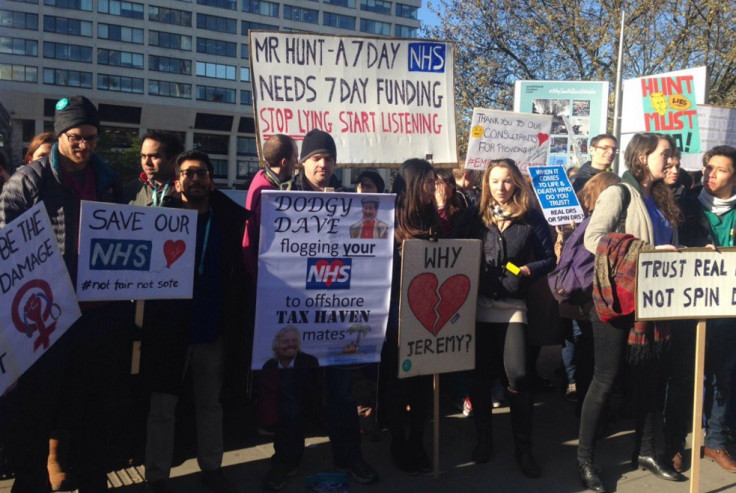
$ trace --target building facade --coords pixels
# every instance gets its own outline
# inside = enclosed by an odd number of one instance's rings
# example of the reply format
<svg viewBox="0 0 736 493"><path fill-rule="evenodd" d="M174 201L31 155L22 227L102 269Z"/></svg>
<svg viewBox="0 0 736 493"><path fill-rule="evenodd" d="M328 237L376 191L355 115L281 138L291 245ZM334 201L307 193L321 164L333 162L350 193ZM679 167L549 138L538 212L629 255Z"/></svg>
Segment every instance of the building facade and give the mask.
<svg viewBox="0 0 736 493"><path fill-rule="evenodd" d="M56 100L75 94L84 94L99 106L105 140L112 149L126 149L136 137L151 129L179 132L187 148L198 148L212 155L217 183L223 186L240 187L258 166L248 53L248 30L253 29L415 37L419 28L418 12L422 0L303 0L281 1L251 0L0 0L0 104L10 116L10 125L0 143L15 165L19 163L32 137L51 128Z"/></svg>

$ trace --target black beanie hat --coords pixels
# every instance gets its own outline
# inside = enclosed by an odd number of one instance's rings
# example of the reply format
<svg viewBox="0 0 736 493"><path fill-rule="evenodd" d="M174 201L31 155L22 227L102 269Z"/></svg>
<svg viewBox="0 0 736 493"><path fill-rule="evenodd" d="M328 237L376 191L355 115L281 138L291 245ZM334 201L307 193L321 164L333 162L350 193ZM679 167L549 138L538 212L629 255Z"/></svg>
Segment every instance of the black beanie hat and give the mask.
<svg viewBox="0 0 736 493"><path fill-rule="evenodd" d="M91 101L83 96L79 95L68 98L63 98L56 103L54 121L54 132L58 138L66 130L84 125L91 125L95 127L99 130L100 122L97 109Z"/></svg>
<svg viewBox="0 0 736 493"><path fill-rule="evenodd" d="M310 157L316 154L325 153L331 154L336 160L336 145L334 140L330 134L319 129L313 129L305 135L301 148L301 152L299 161L300 165Z"/></svg>

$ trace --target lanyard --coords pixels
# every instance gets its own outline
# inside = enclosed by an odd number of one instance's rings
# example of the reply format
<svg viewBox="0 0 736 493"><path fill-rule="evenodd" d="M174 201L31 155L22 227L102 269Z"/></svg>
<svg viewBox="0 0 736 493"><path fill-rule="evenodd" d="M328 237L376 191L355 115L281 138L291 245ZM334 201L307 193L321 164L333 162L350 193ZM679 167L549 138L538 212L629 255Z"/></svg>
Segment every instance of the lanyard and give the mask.
<svg viewBox="0 0 736 493"><path fill-rule="evenodd" d="M157 188L154 183L152 183L153 187L153 206L156 207L160 205L168 190L170 184L170 180L167 180L163 188L160 197L157 193Z"/></svg>
<svg viewBox="0 0 736 493"><path fill-rule="evenodd" d="M200 257L200 261L198 267L198 272L201 277L204 272L204 263L206 251L207 249L210 230L213 213L211 207L209 211L209 216L206 225L204 238L203 243L202 251Z"/></svg>

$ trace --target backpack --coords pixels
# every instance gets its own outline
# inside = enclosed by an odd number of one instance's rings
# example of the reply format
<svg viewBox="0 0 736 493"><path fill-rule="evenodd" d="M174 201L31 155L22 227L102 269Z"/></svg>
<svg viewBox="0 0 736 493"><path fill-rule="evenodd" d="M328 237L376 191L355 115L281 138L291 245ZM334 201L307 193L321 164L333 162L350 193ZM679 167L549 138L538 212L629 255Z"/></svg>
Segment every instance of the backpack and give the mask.
<svg viewBox="0 0 736 493"><path fill-rule="evenodd" d="M580 223L564 244L557 267L547 277L548 285L553 296L558 302L581 306L592 300L592 290L594 275L594 255L587 250L584 245L585 232L590 221L590 215ZM616 231L622 230L625 225L626 214L630 199L630 194L628 188L621 184L616 184L623 190L622 211Z"/></svg>

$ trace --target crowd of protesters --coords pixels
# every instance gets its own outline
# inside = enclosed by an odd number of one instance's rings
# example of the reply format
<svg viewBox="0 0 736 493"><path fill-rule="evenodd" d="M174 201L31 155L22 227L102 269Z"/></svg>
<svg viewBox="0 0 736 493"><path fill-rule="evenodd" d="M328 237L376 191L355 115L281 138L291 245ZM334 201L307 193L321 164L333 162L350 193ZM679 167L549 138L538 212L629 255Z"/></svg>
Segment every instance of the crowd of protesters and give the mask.
<svg viewBox="0 0 736 493"><path fill-rule="evenodd" d="M580 424L576 471L586 489L608 491L593 456L615 386L625 386L636 421L631 466L642 467L663 480L682 481L693 383L694 322L635 322L632 313L599 308L612 291L632 285L637 251L733 246L736 223L736 148L720 145L704 153L702 180L681 170L678 150L670 137L645 132L634 135L624 154L626 170L620 178L609 170L619 150L615 136L603 134L590 139L590 161L581 166L572 182L587 218L578 226L549 228L527 180L511 158L492 161L484 172L435 169L426 159L405 160L389 186L395 195L394 256L388 323L380 364L361 369L319 366L318 359L301 351L300 332L296 326L274 327L273 356L255 375L258 429L273 436L275 452L262 486L271 492L284 488L303 460L305 434L312 421L326 422L335 466L363 484L377 483L379 475L361 456L361 420L381 409L380 423L390 431L390 455L396 467L411 474L430 472L432 465L424 443L432 396L430 376L397 379L402 241L409 239L471 238L481 240L482 254L477 302L475 368L454 378L451 387L475 423L476 439L467 456L478 465L490 461L494 450L493 429L494 388L502 381L510 411L514 456L522 475L535 479L545 474L532 449L533 441L544 441L544 433L533 433L534 391L540 386L534 369L539 345L530 339L531 324L541 305L529 300L531 286L553 270L562 250L577 241L595 258L595 281L580 302L559 308L565 333L563 351L567 398L577 401ZM215 493L239 491L223 471L223 388L229 383L245 394L248 385L256 294L261 217L261 195L264 190L345 191L334 173L339 156L333 136L317 128L305 134L300 150L291 136L273 135L262 147L264 166L254 177L243 209L215 188L212 163L206 153L186 149L173 134L151 131L142 138L140 176L124 186L114 171L94 154L100 123L95 105L80 95L57 102L53 131L34 138L21 166L9 177L7 163L0 163L0 228L42 200L71 278L76 276L80 200L189 209L197 212L193 299L185 300L85 303L79 320L0 399L0 442L15 478L12 491L26 493L54 491L74 486L84 493L106 490L111 428L137 414L146 428L130 432L145 441L144 462L148 491L169 491L168 480L174 455L176 407L190 373L196 418L197 456L203 484ZM705 403L706 424L705 455L726 470L736 473L736 463L726 449L733 423L730 392L736 366L736 333L727 319L709 321ZM129 387L132 340L141 339L141 380L136 409L121 409L116 389ZM363 198L363 219L350 229L351 238L385 238L390 226L376 218L377 201ZM367 169L356 177L356 193L383 193L386 185L381 174ZM665 442L659 450L655 443L655 427L662 416Z"/></svg>

